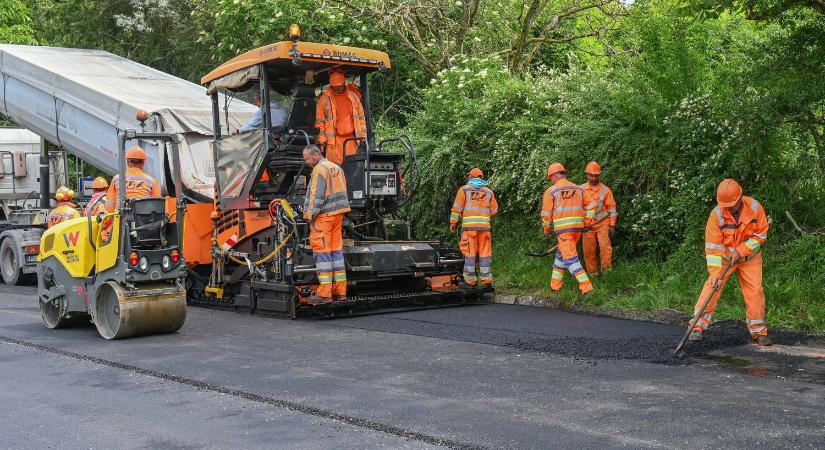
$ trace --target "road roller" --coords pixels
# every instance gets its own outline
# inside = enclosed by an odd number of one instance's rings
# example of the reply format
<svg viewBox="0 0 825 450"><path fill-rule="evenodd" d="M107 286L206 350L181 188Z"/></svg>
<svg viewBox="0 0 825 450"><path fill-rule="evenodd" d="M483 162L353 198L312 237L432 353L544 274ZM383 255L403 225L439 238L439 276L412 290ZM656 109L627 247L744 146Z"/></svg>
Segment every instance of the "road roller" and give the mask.
<svg viewBox="0 0 825 450"><path fill-rule="evenodd" d="M39 305L43 322L49 328L53 329L90 320L103 338L112 339L151 334L173 332L181 328L186 318L185 264L181 246L184 204L181 194L178 146L179 135L163 133L146 133L127 130L118 133L118 153L120 173L125 173L125 143L132 140L161 141L170 144L173 166L172 174L176 195L172 198L126 198L126 177L119 177L118 210L95 217L83 217L65 221L47 230L41 239L37 273Z"/></svg>

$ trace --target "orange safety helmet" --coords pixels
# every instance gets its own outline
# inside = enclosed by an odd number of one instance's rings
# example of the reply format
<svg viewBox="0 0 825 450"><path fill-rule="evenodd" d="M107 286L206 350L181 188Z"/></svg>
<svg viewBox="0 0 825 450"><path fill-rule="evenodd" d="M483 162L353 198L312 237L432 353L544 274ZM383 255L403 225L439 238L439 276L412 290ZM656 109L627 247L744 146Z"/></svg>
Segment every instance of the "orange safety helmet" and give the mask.
<svg viewBox="0 0 825 450"><path fill-rule="evenodd" d="M720 207L728 208L733 206L738 202L742 195L742 187L738 182L732 179L725 179L718 185L717 192L717 202Z"/></svg>
<svg viewBox="0 0 825 450"><path fill-rule="evenodd" d="M565 174L566 170L562 164L557 162L554 162L549 166L547 170L547 174L546 179L550 180L554 174L555 174L560 172Z"/></svg>
<svg viewBox="0 0 825 450"><path fill-rule="evenodd" d="M139 146L133 146L127 150L126 155L127 160L145 160L147 159L145 151Z"/></svg>
<svg viewBox="0 0 825 450"><path fill-rule="evenodd" d="M92 189L95 190L102 190L106 189L110 186L109 185L105 178L101 177L96 177L98 178L95 178L92 184Z"/></svg>
<svg viewBox="0 0 825 450"><path fill-rule="evenodd" d="M339 69L334 69L330 71L329 80L331 86L336 87L342 86L346 83L346 78L344 72Z"/></svg>
<svg viewBox="0 0 825 450"><path fill-rule="evenodd" d="M585 174L598 175L600 175L602 172L600 164L595 161L592 161L586 165Z"/></svg>
<svg viewBox="0 0 825 450"><path fill-rule="evenodd" d="M478 168L473 168L469 171L468 176L472 178L482 178L483 180L484 175L482 170Z"/></svg>
<svg viewBox="0 0 825 450"><path fill-rule="evenodd" d="M59 202L71 200L74 196L74 191L69 189L64 186L60 186L56 191L55 195L55 199Z"/></svg>

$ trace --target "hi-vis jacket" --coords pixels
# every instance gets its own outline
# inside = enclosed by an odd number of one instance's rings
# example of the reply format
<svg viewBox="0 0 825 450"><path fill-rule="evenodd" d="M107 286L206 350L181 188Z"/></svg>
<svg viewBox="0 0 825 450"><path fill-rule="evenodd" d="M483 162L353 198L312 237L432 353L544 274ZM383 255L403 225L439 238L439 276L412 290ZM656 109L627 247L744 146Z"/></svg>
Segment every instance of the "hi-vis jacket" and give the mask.
<svg viewBox="0 0 825 450"><path fill-rule="evenodd" d="M316 109L316 118L315 127L319 129L318 143L330 146L341 145L344 143L336 143L336 137L342 135L337 130L338 113L333 96L335 95L331 87L319 96ZM354 89L348 88L343 95L346 95L351 105L352 119L355 137L360 138L367 138L367 129L364 110L359 96Z"/></svg>
<svg viewBox="0 0 825 450"><path fill-rule="evenodd" d="M451 210L450 225L457 224L461 217L463 231L490 231L490 218L498 212L498 203L492 190L486 186L478 187L468 183L468 184L460 188L457 193Z"/></svg>
<svg viewBox="0 0 825 450"><path fill-rule="evenodd" d="M69 202L59 202L55 208L51 210L47 216L47 223L48 229L64 221L76 218L81 217L81 213L77 209L76 204Z"/></svg>
<svg viewBox="0 0 825 450"><path fill-rule="evenodd" d="M125 181L126 187L126 198L135 199L151 197L161 197L160 185L155 178L147 174L142 170L136 167L129 167L126 171L126 177ZM106 195L106 209L110 212L114 211L119 194L119 175L115 175L113 178Z"/></svg>
<svg viewBox="0 0 825 450"><path fill-rule="evenodd" d="M593 186L588 183L581 185L584 193L585 225L596 222L604 218L609 217L608 222L611 227L616 225L618 215L615 200L611 190L605 184L600 182L597 186Z"/></svg>
<svg viewBox="0 0 825 450"><path fill-rule="evenodd" d="M305 195L304 209L304 219L312 221L320 215L328 215L343 214L350 211L350 206L348 201L345 175L340 167L326 159L322 159L313 169L309 186Z"/></svg>
<svg viewBox="0 0 825 450"><path fill-rule="evenodd" d="M84 215L93 217L97 216L101 213L105 212L106 200L107 192L96 192L91 198L88 203L84 209Z"/></svg>
<svg viewBox="0 0 825 450"><path fill-rule="evenodd" d="M753 198L742 196L743 206L737 221L733 216L728 208L715 207L710 215L706 225L705 238L705 249L707 268L711 275L717 274L735 249L742 258L747 258L760 251L761 247L766 242L769 226L767 216L761 204Z"/></svg>
<svg viewBox="0 0 825 450"><path fill-rule="evenodd" d="M543 198L543 205L541 213L542 224L545 230L549 230L551 226L556 235L570 232L582 232L584 228L584 219L585 213L583 205L583 188L563 178L545 191Z"/></svg>

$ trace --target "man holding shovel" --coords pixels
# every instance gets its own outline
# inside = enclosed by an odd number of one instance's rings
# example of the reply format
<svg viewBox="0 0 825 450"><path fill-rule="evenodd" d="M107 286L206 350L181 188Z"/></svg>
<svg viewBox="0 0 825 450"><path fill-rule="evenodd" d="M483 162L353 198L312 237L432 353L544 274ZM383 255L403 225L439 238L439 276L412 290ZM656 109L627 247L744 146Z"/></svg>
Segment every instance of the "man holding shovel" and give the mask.
<svg viewBox="0 0 825 450"><path fill-rule="evenodd" d="M746 305L746 323L752 338L759 346L768 346L772 344L765 322L765 297L762 285L762 261L760 250L766 241L769 225L765 211L761 204L753 198L742 195L742 188L735 180L725 179L719 185L717 191L717 206L711 213L706 226L705 251L709 277L705 283L696 305L694 313L696 319L688 341L700 341L710 322L719 297L730 275L736 272Z"/></svg>
<svg viewBox="0 0 825 450"><path fill-rule="evenodd" d="M472 168L468 174L468 182L458 190L451 210L450 221L450 231L455 232L460 220L462 228L460 247L464 257L463 279L468 286L476 286L480 284L485 287L491 286L493 281L491 265L492 253L491 219L498 211L498 204L493 192L489 187L480 168ZM475 272L478 264L478 273Z"/></svg>

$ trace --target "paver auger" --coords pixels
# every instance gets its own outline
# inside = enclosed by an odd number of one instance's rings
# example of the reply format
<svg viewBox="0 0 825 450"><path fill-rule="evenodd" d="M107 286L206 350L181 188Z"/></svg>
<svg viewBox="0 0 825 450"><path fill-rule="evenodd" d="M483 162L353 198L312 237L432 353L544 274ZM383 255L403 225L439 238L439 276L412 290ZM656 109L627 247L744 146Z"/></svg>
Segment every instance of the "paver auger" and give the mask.
<svg viewBox="0 0 825 450"><path fill-rule="evenodd" d="M185 267L178 240L182 233L184 204L180 194L180 178L175 176L177 197L173 199L161 198L126 199L126 177L119 177L119 210L99 217L83 217L65 221L47 230L42 236L37 274L39 299L42 320L48 328L59 328L65 325L91 319L102 337L109 339L176 331L183 325L186 316ZM171 143L173 160L178 168L177 134L118 132L120 172L125 173L125 140L146 139L165 141Z"/></svg>

